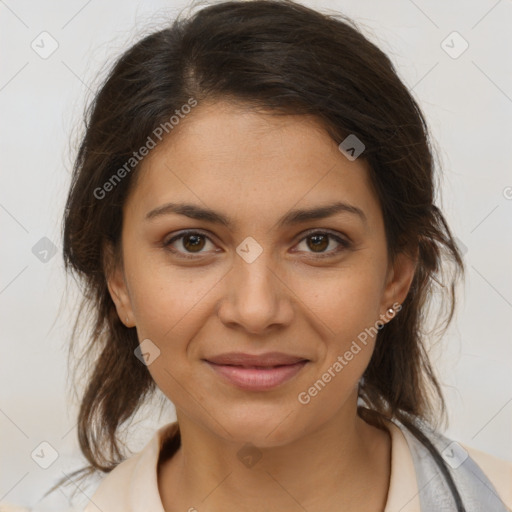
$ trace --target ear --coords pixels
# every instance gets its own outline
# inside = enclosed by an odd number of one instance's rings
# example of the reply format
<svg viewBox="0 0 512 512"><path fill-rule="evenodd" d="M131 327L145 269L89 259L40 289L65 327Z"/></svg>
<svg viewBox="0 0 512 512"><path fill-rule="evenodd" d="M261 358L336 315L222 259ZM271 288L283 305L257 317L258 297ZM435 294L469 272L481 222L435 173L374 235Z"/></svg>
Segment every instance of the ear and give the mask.
<svg viewBox="0 0 512 512"><path fill-rule="evenodd" d="M104 247L104 267L107 284L110 295L115 305L119 317L122 323L127 327L135 327L135 317L133 313L130 297L124 274L123 264L120 258L116 256L114 248L111 242L107 242Z"/></svg>
<svg viewBox="0 0 512 512"><path fill-rule="evenodd" d="M417 265L417 254L413 255L406 252L401 252L396 256L394 261L389 266L386 282L382 297L381 308L381 319L390 308L394 308L395 312L399 311L409 292L415 273Z"/></svg>

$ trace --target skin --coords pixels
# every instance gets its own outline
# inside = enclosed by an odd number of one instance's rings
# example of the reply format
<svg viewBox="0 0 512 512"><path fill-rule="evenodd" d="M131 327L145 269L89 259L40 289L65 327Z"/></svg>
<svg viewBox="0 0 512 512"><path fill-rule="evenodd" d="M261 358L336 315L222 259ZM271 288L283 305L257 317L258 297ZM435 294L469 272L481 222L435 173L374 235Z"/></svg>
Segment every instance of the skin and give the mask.
<svg viewBox="0 0 512 512"><path fill-rule="evenodd" d="M389 485L391 444L389 434L364 422L356 413L357 386L373 352L375 337L307 404L299 403L298 394L309 389L361 333L384 317L390 305L404 301L414 274L415 262L401 254L392 265L388 258L382 212L370 181L368 164L361 158L349 162L315 118L303 116L279 116L253 112L242 105L221 101L199 105L144 160L137 180L123 208L122 259L108 275L108 286L122 322L137 329L139 340L150 339L161 353L147 368L158 386L175 406L182 437L181 449L158 469L159 489L165 511L261 510L263 495L266 511L351 512L384 510ZM310 359L304 368L291 379L273 390L258 392L241 390L224 381L201 359L231 351L254 353L278 351ZM292 209L317 207L341 200L364 211L366 221L350 211L296 225L278 226L278 220ZM212 209L234 219L232 228L174 213L145 220L146 213L169 202L186 202ZM264 251L249 264L235 250L250 235ZM248 442L262 458L250 468L242 464L236 453ZM165 248L165 242L187 229L200 230L199 247L192 245L197 239L184 238ZM310 236L327 232L349 241L348 248L329 237L317 248Z"/></svg>

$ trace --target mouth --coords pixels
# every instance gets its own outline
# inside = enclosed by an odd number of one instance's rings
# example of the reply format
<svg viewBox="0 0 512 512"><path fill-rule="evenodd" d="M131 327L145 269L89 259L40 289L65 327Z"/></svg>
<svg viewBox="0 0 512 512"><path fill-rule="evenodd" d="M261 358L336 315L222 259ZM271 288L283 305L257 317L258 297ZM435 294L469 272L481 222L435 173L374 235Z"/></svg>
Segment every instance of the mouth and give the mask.
<svg viewBox="0 0 512 512"><path fill-rule="evenodd" d="M219 363L209 360L204 360L215 373L218 376L222 378L224 382L231 384L240 389L251 391L265 391L273 389L289 381L299 373L310 360L300 359L294 362L279 364L248 364Z"/></svg>

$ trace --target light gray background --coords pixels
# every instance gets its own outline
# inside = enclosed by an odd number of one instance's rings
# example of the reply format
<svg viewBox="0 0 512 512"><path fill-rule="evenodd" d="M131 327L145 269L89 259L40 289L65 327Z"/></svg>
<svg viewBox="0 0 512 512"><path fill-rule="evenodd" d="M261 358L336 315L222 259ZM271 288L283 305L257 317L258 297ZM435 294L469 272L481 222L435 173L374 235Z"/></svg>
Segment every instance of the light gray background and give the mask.
<svg viewBox="0 0 512 512"><path fill-rule="evenodd" d="M60 222L69 180L69 171L84 103L94 92L98 74L125 48L175 15L188 1L28 1L0 0L0 33L2 53L0 73L1 185L0 193L1 251L0 294L2 335L0 424L1 444L0 502L15 503L38 510L69 510L61 493L41 501L42 494L61 476L80 466L75 427L76 406L67 391L66 347L73 316L73 299L77 292L72 282L67 296L61 256ZM450 422L447 436L507 460L512 460L512 321L512 183L510 139L512 132L512 1L371 0L303 1L307 6L340 11L356 19L367 36L391 57L401 76L423 108L440 152L444 174L441 204L458 239L466 248L467 284L461 295L458 317L434 356L448 402ZM141 414L133 449L140 449L157 426L173 419L171 407L162 418ZM45 440L59 453L56 462L45 471L32 460L31 453ZM56 246L58 252L44 263L31 250L45 236ZM40 33L46 30L58 43L57 51L43 59L30 45L47 52L51 42ZM464 43L451 32L457 31L470 46L454 59ZM78 494L84 501L92 489L82 489Z"/></svg>

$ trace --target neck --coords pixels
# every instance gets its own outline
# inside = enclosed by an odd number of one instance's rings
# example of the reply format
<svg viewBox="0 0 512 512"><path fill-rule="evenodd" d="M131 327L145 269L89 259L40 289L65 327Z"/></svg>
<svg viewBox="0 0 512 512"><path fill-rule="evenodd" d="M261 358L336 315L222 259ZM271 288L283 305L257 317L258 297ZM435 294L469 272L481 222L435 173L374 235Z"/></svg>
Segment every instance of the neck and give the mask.
<svg viewBox="0 0 512 512"><path fill-rule="evenodd" d="M197 510L212 512L231 510L260 510L264 496L265 510L283 512L304 509L310 511L336 511L354 512L362 510L384 511L390 476L390 434L366 423L356 414L356 401L342 408L328 423L296 440L272 448L250 447L241 452L241 444L221 438L177 411L181 435L181 446L173 457L162 463L158 479L161 498L166 512Z"/></svg>

